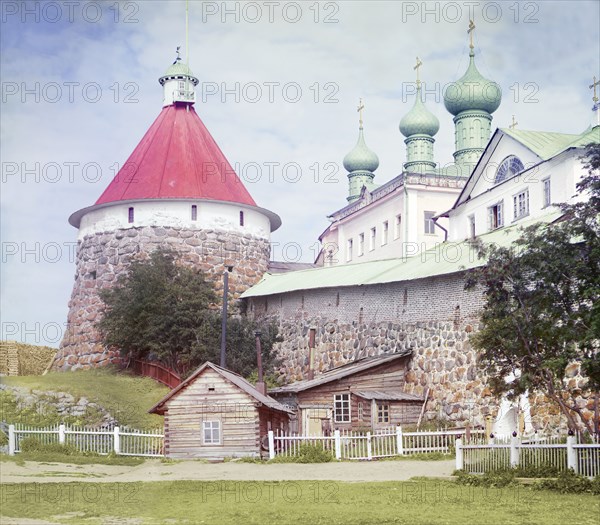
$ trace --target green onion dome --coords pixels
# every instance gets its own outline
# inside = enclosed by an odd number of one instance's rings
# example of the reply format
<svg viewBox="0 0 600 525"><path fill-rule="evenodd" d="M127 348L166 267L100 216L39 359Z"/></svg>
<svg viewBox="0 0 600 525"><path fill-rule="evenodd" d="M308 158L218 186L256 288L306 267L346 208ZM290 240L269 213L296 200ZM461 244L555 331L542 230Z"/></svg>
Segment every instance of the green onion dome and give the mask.
<svg viewBox="0 0 600 525"><path fill-rule="evenodd" d="M373 151L368 148L364 140L363 130L361 126L359 130L359 137L356 146L344 157L343 162L344 167L348 172L359 171L367 171L372 172L376 170L379 165L379 158Z"/></svg>
<svg viewBox="0 0 600 525"><path fill-rule="evenodd" d="M439 130L439 121L437 117L427 109L422 101L421 94L421 87L417 87L417 94L414 106L401 120L399 127L401 133L406 137L418 134L422 134L430 136L434 136Z"/></svg>
<svg viewBox="0 0 600 525"><path fill-rule="evenodd" d="M457 81L449 85L444 95L444 103L447 110L455 116L464 111L471 110L477 110L484 111L491 114L498 109L501 101L501 91L500 87L496 82L489 80L482 76L475 65L474 57L474 53L471 49L470 56L470 64L465 74Z"/></svg>

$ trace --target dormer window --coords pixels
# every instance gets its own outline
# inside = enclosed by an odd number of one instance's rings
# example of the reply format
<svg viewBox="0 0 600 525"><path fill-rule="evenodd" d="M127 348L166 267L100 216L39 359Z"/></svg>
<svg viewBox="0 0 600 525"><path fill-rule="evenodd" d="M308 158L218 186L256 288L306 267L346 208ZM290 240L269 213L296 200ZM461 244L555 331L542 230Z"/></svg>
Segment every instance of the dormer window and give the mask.
<svg viewBox="0 0 600 525"><path fill-rule="evenodd" d="M498 184L510 178L524 170L524 165L518 157L512 155L505 158L500 165L497 170L495 180L495 184Z"/></svg>

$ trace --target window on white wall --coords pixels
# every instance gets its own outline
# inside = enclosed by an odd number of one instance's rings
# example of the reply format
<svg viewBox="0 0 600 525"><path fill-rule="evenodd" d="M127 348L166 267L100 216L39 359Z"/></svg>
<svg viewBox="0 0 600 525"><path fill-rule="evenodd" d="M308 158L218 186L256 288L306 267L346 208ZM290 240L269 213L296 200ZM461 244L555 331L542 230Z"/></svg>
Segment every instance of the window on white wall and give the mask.
<svg viewBox="0 0 600 525"><path fill-rule="evenodd" d="M476 235L476 230L475 219L474 215L470 215L468 218L469 226L469 238L474 239Z"/></svg>
<svg viewBox="0 0 600 525"><path fill-rule="evenodd" d="M128 221L129 223L133 223L134 221L134 209L133 207L129 207L128 212Z"/></svg>
<svg viewBox="0 0 600 525"><path fill-rule="evenodd" d="M191 219L192 221L196 221L197 219L197 205L192 205L191 208Z"/></svg>
<svg viewBox="0 0 600 525"><path fill-rule="evenodd" d="M499 228L503 226L504 222L503 204L504 203L500 202L492 206L488 207L488 229L491 230Z"/></svg>
<svg viewBox="0 0 600 525"><path fill-rule="evenodd" d="M387 244L388 242L388 233L389 225L388 221L384 221L382 227L382 246Z"/></svg>
<svg viewBox="0 0 600 525"><path fill-rule="evenodd" d="M371 251L375 249L376 242L376 238L377 232L376 227L372 227L370 231L370 239L369 248Z"/></svg>
<svg viewBox="0 0 600 525"><path fill-rule="evenodd" d="M542 181L543 187L543 207L546 207L551 205L551 191L550 178L547 178Z"/></svg>
<svg viewBox="0 0 600 525"><path fill-rule="evenodd" d="M364 242L365 238L364 233L360 233L362 234L359 234L358 251L358 256L362 256L364 253Z"/></svg>
<svg viewBox="0 0 600 525"><path fill-rule="evenodd" d="M513 196L514 214L514 220L516 220L529 215L529 193L527 189Z"/></svg>
<svg viewBox="0 0 600 525"><path fill-rule="evenodd" d="M401 235L401 226L402 222L401 220L401 216L400 214L396 216L395 223L395 228L394 237L395 239L399 239Z"/></svg>
<svg viewBox="0 0 600 525"><path fill-rule="evenodd" d="M211 421L202 421L203 433L203 445L221 445L221 422L218 420Z"/></svg>
<svg viewBox="0 0 600 525"><path fill-rule="evenodd" d="M433 219L434 215L435 217L435 212L431 211L425 211L424 214L424 233L427 234L434 234L435 232L435 225Z"/></svg>
<svg viewBox="0 0 600 525"><path fill-rule="evenodd" d="M337 423L347 423L351 421L350 414L350 394L339 394L334 396L334 421Z"/></svg>
<svg viewBox="0 0 600 525"><path fill-rule="evenodd" d="M351 239L350 238L347 242L347 261L351 261L352 260L353 244L353 240Z"/></svg>

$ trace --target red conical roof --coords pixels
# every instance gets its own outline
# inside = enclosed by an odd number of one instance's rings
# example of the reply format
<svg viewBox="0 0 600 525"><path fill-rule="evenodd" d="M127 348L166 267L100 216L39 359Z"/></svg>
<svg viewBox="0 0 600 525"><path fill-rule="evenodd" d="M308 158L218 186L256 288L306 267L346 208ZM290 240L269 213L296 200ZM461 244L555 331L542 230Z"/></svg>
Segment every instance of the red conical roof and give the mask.
<svg viewBox="0 0 600 525"><path fill-rule="evenodd" d="M206 199L233 202L252 206L256 204L193 108L187 109L185 105L172 105L164 108L144 136L127 161L97 201L96 205L126 200L153 199Z"/></svg>

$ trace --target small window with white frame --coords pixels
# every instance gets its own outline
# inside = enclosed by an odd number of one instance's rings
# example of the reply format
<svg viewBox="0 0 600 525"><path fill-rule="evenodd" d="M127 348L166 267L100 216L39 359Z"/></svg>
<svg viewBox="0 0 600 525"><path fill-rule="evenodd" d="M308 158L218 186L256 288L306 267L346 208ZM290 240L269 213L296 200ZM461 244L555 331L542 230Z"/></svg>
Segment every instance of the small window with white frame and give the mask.
<svg viewBox="0 0 600 525"><path fill-rule="evenodd" d="M547 207L551 205L551 190L550 177L549 177L542 180L543 190L543 208Z"/></svg>
<svg viewBox="0 0 600 525"><path fill-rule="evenodd" d="M400 214L396 216L395 223L395 228L394 237L395 239L399 239L401 235L401 231L402 219Z"/></svg>
<svg viewBox="0 0 600 525"><path fill-rule="evenodd" d="M221 422L218 420L211 420L202 422L203 436L203 445L221 445Z"/></svg>
<svg viewBox="0 0 600 525"><path fill-rule="evenodd" d="M352 239L348 239L347 244L347 262L352 261L353 253L353 241Z"/></svg>
<svg viewBox="0 0 600 525"><path fill-rule="evenodd" d="M364 253L364 233L360 233L359 235L358 250L358 256L362 256Z"/></svg>
<svg viewBox="0 0 600 525"><path fill-rule="evenodd" d="M372 251L375 249L376 241L377 231L376 227L372 227L370 231L370 235L369 250Z"/></svg>
<svg viewBox="0 0 600 525"><path fill-rule="evenodd" d="M377 405L378 413L378 423L389 423L390 419L390 408L389 404L383 404L383 403Z"/></svg>
<svg viewBox="0 0 600 525"><path fill-rule="evenodd" d="M529 193L528 188L518 193L513 196L514 216L514 220L517 220L526 216L529 215Z"/></svg>
<svg viewBox="0 0 600 525"><path fill-rule="evenodd" d="M386 245L388 242L388 236L389 224L387 220L383 222L382 227L382 237L381 242L382 246Z"/></svg>
<svg viewBox="0 0 600 525"><path fill-rule="evenodd" d="M502 227L504 224L504 220L503 203L502 201L488 207L488 229L493 230Z"/></svg>
<svg viewBox="0 0 600 525"><path fill-rule="evenodd" d="M435 234L435 225L433 219L435 215L435 212L431 211L425 211L424 214L424 233L427 234Z"/></svg>
<svg viewBox="0 0 600 525"><path fill-rule="evenodd" d="M476 235L476 228L475 217L474 215L470 215L469 217L468 215L469 231L469 238L471 239L475 239Z"/></svg>
<svg viewBox="0 0 600 525"><path fill-rule="evenodd" d="M348 423L351 421L350 414L350 394L335 394L334 397L334 421L337 423Z"/></svg>

